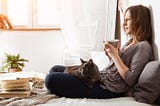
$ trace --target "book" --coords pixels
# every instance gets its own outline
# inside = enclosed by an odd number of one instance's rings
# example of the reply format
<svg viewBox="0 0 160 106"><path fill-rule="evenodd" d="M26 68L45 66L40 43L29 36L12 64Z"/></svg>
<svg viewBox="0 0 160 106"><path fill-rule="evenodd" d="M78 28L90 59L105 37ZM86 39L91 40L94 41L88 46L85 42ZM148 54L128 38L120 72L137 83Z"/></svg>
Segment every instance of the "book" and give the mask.
<svg viewBox="0 0 160 106"><path fill-rule="evenodd" d="M0 15L0 29L14 29L8 17L3 15Z"/></svg>
<svg viewBox="0 0 160 106"><path fill-rule="evenodd" d="M21 98L26 97L30 96L31 92L30 86L29 84L29 80L27 79L18 79L14 80L1 80L1 86L0 97L8 98L15 97L23 97Z"/></svg>
<svg viewBox="0 0 160 106"><path fill-rule="evenodd" d="M29 97L31 95L31 91L1 91L0 93L0 97L7 98L17 97L24 98Z"/></svg>

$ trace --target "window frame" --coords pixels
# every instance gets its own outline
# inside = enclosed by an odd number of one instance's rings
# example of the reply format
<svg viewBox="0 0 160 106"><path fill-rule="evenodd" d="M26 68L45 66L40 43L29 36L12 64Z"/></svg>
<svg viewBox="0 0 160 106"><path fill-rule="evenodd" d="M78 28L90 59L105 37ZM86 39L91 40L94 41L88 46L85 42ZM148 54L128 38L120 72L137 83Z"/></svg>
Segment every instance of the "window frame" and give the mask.
<svg viewBox="0 0 160 106"><path fill-rule="evenodd" d="M37 8L38 10L37 4L37 0L28 0L28 9L27 7L28 11L28 21L27 25L14 25L14 29L10 29L13 30L26 30L24 31L29 30L29 31L32 30L61 30L60 24L58 25L52 24L54 25L46 25L48 24L44 25L38 25L38 19ZM8 10L7 4L7 0L0 0L1 4L1 6L0 6L2 10L1 9L1 14L2 14L7 16ZM30 6L31 5L33 6Z"/></svg>

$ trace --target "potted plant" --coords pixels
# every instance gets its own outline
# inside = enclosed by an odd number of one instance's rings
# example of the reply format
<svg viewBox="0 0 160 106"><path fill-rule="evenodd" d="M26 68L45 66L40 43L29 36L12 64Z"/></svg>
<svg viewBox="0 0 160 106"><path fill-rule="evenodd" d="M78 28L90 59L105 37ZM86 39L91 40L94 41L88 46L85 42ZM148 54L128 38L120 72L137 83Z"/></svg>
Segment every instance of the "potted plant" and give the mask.
<svg viewBox="0 0 160 106"><path fill-rule="evenodd" d="M20 57L20 54L14 55L10 55L6 53L5 54L5 58L2 62L2 66L1 71L5 72L4 71L6 68L8 71L9 72L17 72L22 71L23 67L25 66L24 63L24 62L28 62L29 61L25 59Z"/></svg>

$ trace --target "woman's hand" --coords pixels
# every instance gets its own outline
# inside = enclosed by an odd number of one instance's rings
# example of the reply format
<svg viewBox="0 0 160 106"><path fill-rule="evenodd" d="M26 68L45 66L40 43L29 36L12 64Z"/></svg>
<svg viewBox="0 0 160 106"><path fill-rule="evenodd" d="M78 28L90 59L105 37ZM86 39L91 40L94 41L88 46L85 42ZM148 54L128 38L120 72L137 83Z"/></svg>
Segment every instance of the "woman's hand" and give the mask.
<svg viewBox="0 0 160 106"><path fill-rule="evenodd" d="M120 44L118 43L117 47L115 47L107 42L105 44L105 52L109 58L110 57L112 59L116 66L118 71L122 78L126 77L125 76L126 71L127 72L129 68L124 64L119 55L119 50Z"/></svg>
<svg viewBox="0 0 160 106"><path fill-rule="evenodd" d="M105 41L103 41L104 45L104 50L105 54L109 59L110 61L111 59L111 58L106 50L106 46L107 46Z"/></svg>
<svg viewBox="0 0 160 106"><path fill-rule="evenodd" d="M119 47L119 42L117 46L118 47L115 47L109 43L107 42L105 42L105 46L104 49L106 56L107 56L111 59L116 58L119 54L118 55Z"/></svg>
<svg viewBox="0 0 160 106"><path fill-rule="evenodd" d="M105 54L109 59L110 61L111 59L111 58L107 52L105 48L104 49Z"/></svg>

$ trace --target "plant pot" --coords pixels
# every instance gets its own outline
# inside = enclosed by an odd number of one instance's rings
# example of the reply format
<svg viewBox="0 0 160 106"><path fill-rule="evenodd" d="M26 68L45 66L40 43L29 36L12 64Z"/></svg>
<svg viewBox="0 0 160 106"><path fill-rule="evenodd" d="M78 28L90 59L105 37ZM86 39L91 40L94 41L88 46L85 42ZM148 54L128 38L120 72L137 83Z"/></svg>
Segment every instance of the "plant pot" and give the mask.
<svg viewBox="0 0 160 106"><path fill-rule="evenodd" d="M12 72L12 73L16 72L20 72L21 70L18 68L10 68L9 67L8 72Z"/></svg>

